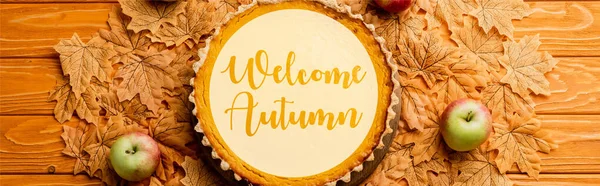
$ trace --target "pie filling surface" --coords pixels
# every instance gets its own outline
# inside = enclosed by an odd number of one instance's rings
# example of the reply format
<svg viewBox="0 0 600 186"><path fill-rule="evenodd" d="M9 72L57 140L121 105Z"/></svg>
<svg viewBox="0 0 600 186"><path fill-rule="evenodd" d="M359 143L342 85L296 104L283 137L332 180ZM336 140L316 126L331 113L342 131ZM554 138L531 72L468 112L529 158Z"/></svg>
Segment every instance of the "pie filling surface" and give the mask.
<svg viewBox="0 0 600 186"><path fill-rule="evenodd" d="M323 184L336 181L364 162L379 143L386 126L387 110L390 104L391 85L389 68L379 44L371 32L360 20L316 2L300 1L290 1L255 5L236 15L224 24L207 44L208 48L202 65L196 74L194 99L200 126L212 148L236 175L253 183L265 185L295 184Z"/></svg>

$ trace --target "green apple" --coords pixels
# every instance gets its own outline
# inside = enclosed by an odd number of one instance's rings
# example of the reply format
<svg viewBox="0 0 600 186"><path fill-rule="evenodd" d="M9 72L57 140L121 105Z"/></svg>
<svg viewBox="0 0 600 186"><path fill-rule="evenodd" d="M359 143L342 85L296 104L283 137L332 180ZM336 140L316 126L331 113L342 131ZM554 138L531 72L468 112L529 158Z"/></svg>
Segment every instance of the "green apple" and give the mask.
<svg viewBox="0 0 600 186"><path fill-rule="evenodd" d="M457 151L469 151L476 148L485 142L488 138L492 130L492 118L489 109L478 101L466 98L454 101L448 105L441 116L440 127L443 138L447 145L451 148Z"/></svg>
<svg viewBox="0 0 600 186"><path fill-rule="evenodd" d="M134 132L122 136L114 142L110 150L110 156L109 158L112 166L117 174L124 179L131 181L140 181L152 175L159 163L160 159L160 152L157 143L151 137L146 134L138 132Z"/></svg>

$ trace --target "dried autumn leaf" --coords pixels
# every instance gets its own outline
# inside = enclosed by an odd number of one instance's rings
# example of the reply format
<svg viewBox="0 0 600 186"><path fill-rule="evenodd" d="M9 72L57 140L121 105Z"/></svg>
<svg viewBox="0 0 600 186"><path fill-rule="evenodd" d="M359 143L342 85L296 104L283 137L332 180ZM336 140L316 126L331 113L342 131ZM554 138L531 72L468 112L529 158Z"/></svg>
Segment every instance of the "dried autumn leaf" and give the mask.
<svg viewBox="0 0 600 186"><path fill-rule="evenodd" d="M98 103L96 99L95 91L92 90L92 87L88 87L85 92L81 94L81 98L76 98L75 94L72 90L69 84L69 80L65 78L66 79L59 80L58 84L55 89L50 92L49 100L56 100L57 102L54 111L55 118L61 123L71 119L74 110L80 118L85 120L90 123L98 124L100 118L99 114L100 108Z"/></svg>
<svg viewBox="0 0 600 186"><path fill-rule="evenodd" d="M225 184L220 176L216 175L211 169L200 160L195 160L189 156L185 156L185 160L182 164L183 169L185 170L186 176L180 180L183 185L188 186L204 185L205 186L217 186Z"/></svg>
<svg viewBox="0 0 600 186"><path fill-rule="evenodd" d="M108 81L111 73L112 67L108 59L116 54L111 45L99 37L95 36L86 44L81 41L76 32L70 40L61 40L54 48L60 55L61 66L64 75L69 77L72 90L75 94L75 97L79 99L81 95L90 85L93 76L94 77L103 82Z"/></svg>
<svg viewBox="0 0 600 186"><path fill-rule="evenodd" d="M175 112L171 110L164 110L157 119L151 120L149 124L150 136L154 138L158 142L159 142L180 152L186 155L192 155L195 153L190 149L186 145L194 140L194 131L189 123L185 123L177 122L175 116Z"/></svg>
<svg viewBox="0 0 600 186"><path fill-rule="evenodd" d="M54 100L58 102L57 103L54 109L54 117L59 121L57 122L63 123L71 119L77 105L77 99L74 92L71 91L71 87L67 78L64 78L60 78L57 84L54 89L50 91L48 100L50 101Z"/></svg>
<svg viewBox="0 0 600 186"><path fill-rule="evenodd" d="M463 27L451 28L452 32L451 39L457 43L461 52L461 53L476 56L476 65L484 66L487 71L499 71L500 67L498 59L503 53L503 49L501 44L502 40L502 36L498 33L497 29L492 29L487 33L480 27L476 25L477 20L469 16L465 18Z"/></svg>
<svg viewBox="0 0 600 186"><path fill-rule="evenodd" d="M520 0L476 0L478 7L470 12L469 14L477 18L480 25L486 33L490 31L492 27L496 27L500 34L507 36L512 39L514 27L511 20L519 20L528 15L532 13L532 12L527 4Z"/></svg>
<svg viewBox="0 0 600 186"><path fill-rule="evenodd" d="M126 64L119 68L119 69L114 77L124 80L117 86L117 95L120 101L131 100L137 95L139 95L141 103L147 106L149 110L155 113L157 112L163 99L162 88L172 90L176 87L181 86L178 80L176 70L169 66L169 64L175 56L175 54L168 51L157 52L151 49L137 60L129 64Z"/></svg>
<svg viewBox="0 0 600 186"><path fill-rule="evenodd" d="M144 30L148 30L152 33L156 33L156 32L163 23L167 23L176 24L177 18L178 15L184 12L184 9L187 3L183 1L167 2L152 1L140 0L118 0L123 10L123 13L131 17L131 21L128 25L127 28L132 30L136 33Z"/></svg>
<svg viewBox="0 0 600 186"><path fill-rule="evenodd" d="M167 24L162 28L157 31L155 35L158 38L152 40L164 42L168 46L174 45L178 46L184 43L191 49L200 42L201 37L210 33L219 22L214 21L215 17L215 3L211 3L201 0L189 0L185 9L185 13L178 16L177 19L177 24Z"/></svg>
<svg viewBox="0 0 600 186"><path fill-rule="evenodd" d="M152 176L150 179L150 183L149 186L163 186L162 182L157 178Z"/></svg>
<svg viewBox="0 0 600 186"><path fill-rule="evenodd" d="M418 164L413 163L406 168L403 178L406 179L409 185L416 186L422 185L425 186L429 184L429 178L427 173L432 172L439 173L448 171L445 163L443 158L439 156L436 156L429 161L422 162Z"/></svg>
<svg viewBox="0 0 600 186"><path fill-rule="evenodd" d="M558 63L558 60L552 58L552 57L547 51L542 54L537 52L538 48L541 43L539 40L539 34L533 37L527 36L523 37L518 44L512 41L508 41L503 43L505 55L500 58L500 64L507 69L507 74L499 81L510 84L513 91L524 97L530 94L530 90L537 95L538 94L549 95L550 93L548 80L545 78L544 73L551 71L554 66Z"/></svg>
<svg viewBox="0 0 600 186"><path fill-rule="evenodd" d="M169 177L177 171L175 168L174 163L180 165L183 163L185 155L191 156L196 153L192 150L185 146L194 140L194 131L189 123L181 123L176 121L173 111L161 109L159 118L151 119L149 123L149 133L159 144L159 149L161 152L161 161L155 173L156 176L162 180L168 181Z"/></svg>
<svg viewBox="0 0 600 186"><path fill-rule="evenodd" d="M192 67L193 63L195 62L198 57L197 48L195 47L190 50L186 49L182 49L178 51L176 56L171 63L170 66L176 69L178 72L177 74L180 82L184 85L190 85L190 82L191 78L195 77L195 73Z"/></svg>
<svg viewBox="0 0 600 186"><path fill-rule="evenodd" d="M450 29L462 26L463 18L463 14L466 14L476 8L476 3L472 0L436 0L436 5L433 11L427 11L425 18L427 21L429 30L436 28L443 24L447 24Z"/></svg>
<svg viewBox="0 0 600 186"><path fill-rule="evenodd" d="M366 185L370 186L385 185L400 185L400 182L405 174L405 169L412 165L412 161L410 157L410 150L412 149L412 145L402 147L396 151L392 152L388 152L385 157L368 180L365 181Z"/></svg>
<svg viewBox="0 0 600 186"><path fill-rule="evenodd" d="M149 117L154 117L153 113L147 110L147 107L140 102L139 95L130 100L122 102L119 102L117 96L116 91L110 91L100 95L100 105L106 112L106 116L113 116L122 115L127 117L137 122L145 121Z"/></svg>
<svg viewBox="0 0 600 186"><path fill-rule="evenodd" d="M398 88L394 93L402 100L401 102L400 109L401 109L400 113L408 128L412 129L423 130L425 121L427 120L427 114L425 110L425 106L430 102L428 96L427 90L422 84L420 79L408 79L401 75L395 77L399 80L400 84ZM401 125L400 127L406 127Z"/></svg>
<svg viewBox="0 0 600 186"><path fill-rule="evenodd" d="M540 120L526 116L513 115L509 117L508 124L494 123L493 125L495 133L491 141L491 149L497 149L499 153L495 160L501 173L504 173L511 168L515 161L521 172L527 172L529 176L537 178L541 169L541 160L536 152L541 151L547 153L552 149L557 148L557 145L549 142L544 139L547 133L538 133L541 127L541 123Z"/></svg>
<svg viewBox="0 0 600 186"><path fill-rule="evenodd" d="M212 20L216 23L221 23L225 21L226 16L228 13L232 13L236 11L240 5L248 4L252 2L253 1L245 0L208 0L209 3L213 5L209 6L215 8L208 11L214 11L213 18Z"/></svg>
<svg viewBox="0 0 600 186"><path fill-rule="evenodd" d="M408 78L412 79L418 76L421 76L429 88L433 87L438 80L443 80L443 77L449 73L448 67L455 61L458 61L458 56L457 49L453 47L449 47L444 45L438 31L426 32L423 35L422 40L415 40L406 38L398 43L398 46L402 55L400 55L395 58L400 70L408 74Z"/></svg>
<svg viewBox="0 0 600 186"><path fill-rule="evenodd" d="M110 27L110 30L101 29L99 32L100 36L106 40L114 45L114 50L118 53L113 63L117 63L120 62L124 64L129 64L133 60L134 56L134 51L146 51L151 43L150 39L146 37L147 33L146 31L142 31L137 33L131 30L127 30L127 25L131 22L131 18L123 13L120 7L114 6L109 14L108 23Z"/></svg>
<svg viewBox="0 0 600 186"><path fill-rule="evenodd" d="M395 56L401 55L397 44L401 42L403 38L408 38L411 40L417 40L422 34L424 27L424 23L420 18L416 17L403 16L391 15L381 15L369 13L365 15L365 22L374 25L375 27L376 34L384 38L387 49Z"/></svg>
<svg viewBox="0 0 600 186"><path fill-rule="evenodd" d="M414 143L414 147L412 149L411 154L413 158L413 164L419 164L425 161L429 161L436 155L443 159L447 159L447 154L439 126L442 113L447 103L438 104L437 105L438 101L433 101L426 106L426 110L427 118L424 124L424 128L420 131L417 130L402 134L404 144L410 143Z"/></svg>
<svg viewBox="0 0 600 186"><path fill-rule="evenodd" d="M76 109L75 110L79 118L84 119L88 122L91 123L98 124L100 119L100 107L98 101L96 100L97 96L96 97L95 90L94 92L90 86L81 96L81 99L78 100L76 105Z"/></svg>
<svg viewBox="0 0 600 186"><path fill-rule="evenodd" d="M451 160L452 166L461 172L455 180L454 186L467 186L478 185L501 186L511 186L512 184L509 178L504 174L500 173L496 167L493 163L493 161L490 157L490 152L481 152L485 150L482 150L478 148L469 152L458 152L451 155Z"/></svg>
<svg viewBox="0 0 600 186"><path fill-rule="evenodd" d="M93 175L89 166L88 167L89 155L84 152L84 148L89 145L97 142L95 137L96 127L93 125L80 121L77 126L73 127L67 125L63 125L64 132L60 135L66 145L62 152L64 154L76 158L73 174L75 175L82 172L86 172L89 176Z"/></svg>
<svg viewBox="0 0 600 186"><path fill-rule="evenodd" d="M170 147L166 146L159 142L158 146L161 153L161 160L154 174L155 176L164 181L170 181L170 179L173 179L172 175L179 171L175 166L176 162L179 166L183 163L185 155Z"/></svg>
<svg viewBox="0 0 600 186"><path fill-rule="evenodd" d="M191 122L194 117L191 112L194 106L189 100L189 96L194 87L184 86L176 89L174 92L167 92L165 96L165 100L168 105L168 109L174 111L176 120L179 122Z"/></svg>
<svg viewBox="0 0 600 186"><path fill-rule="evenodd" d="M484 87L487 85L487 79L489 75L483 66L477 64L474 59L466 57L468 58L462 58L457 62L448 67L452 73L442 81L438 82L432 89L432 92L437 95L437 100L443 103L450 103L453 101L463 98L481 99L481 96L477 88Z"/></svg>
<svg viewBox="0 0 600 186"><path fill-rule="evenodd" d="M486 88L482 90L482 103L486 105L487 109L488 107L492 113L492 119L497 122L502 121L500 120L506 121L508 117L516 113L522 116L528 115L532 113L535 106L535 104L529 96L523 97L511 91L510 85L498 82L494 82L489 84Z"/></svg>

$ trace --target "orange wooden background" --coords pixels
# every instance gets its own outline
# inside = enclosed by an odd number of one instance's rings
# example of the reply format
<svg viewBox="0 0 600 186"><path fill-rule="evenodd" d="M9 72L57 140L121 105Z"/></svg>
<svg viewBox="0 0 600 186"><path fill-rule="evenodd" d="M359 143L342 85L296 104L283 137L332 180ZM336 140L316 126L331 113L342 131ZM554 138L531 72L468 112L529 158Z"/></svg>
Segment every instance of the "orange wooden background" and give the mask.
<svg viewBox="0 0 600 186"><path fill-rule="evenodd" d="M52 116L55 103L47 101L48 91L52 89L61 73L58 55L52 48L61 39L69 39L75 31L86 41L100 28L108 28L106 22L111 6L117 4L116 0L0 0L0 74L0 185L40 185L59 184L98 185L100 180L90 179L84 175L73 176L74 160L61 154L64 145L61 138L62 126ZM554 71L546 75L551 81L552 96L546 97L539 96L534 99L537 104L536 110L543 122L542 127L551 130L560 147L549 154L541 154L543 162L539 180L529 178L515 167L510 171L509 176L517 185L600 185L600 1L539 1L527 1L535 12L529 17L521 21L515 21L515 38L539 33L542 43L541 50L548 51L555 57L561 60ZM66 125L76 125L78 120L74 119Z"/></svg>

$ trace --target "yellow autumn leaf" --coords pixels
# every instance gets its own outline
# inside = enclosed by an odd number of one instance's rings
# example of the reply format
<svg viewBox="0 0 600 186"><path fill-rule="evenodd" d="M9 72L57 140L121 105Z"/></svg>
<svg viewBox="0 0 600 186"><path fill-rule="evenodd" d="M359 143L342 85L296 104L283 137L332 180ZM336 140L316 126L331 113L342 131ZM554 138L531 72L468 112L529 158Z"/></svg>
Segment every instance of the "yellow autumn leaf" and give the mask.
<svg viewBox="0 0 600 186"><path fill-rule="evenodd" d="M505 55L500 58L500 63L507 71L505 76L499 81L510 84L513 91L523 97L527 96L532 92L535 94L549 95L550 93L548 80L545 78L544 73L548 72L559 62L546 52L542 53L537 52L538 48L541 43L539 40L539 34L533 37L527 36L523 37L518 44L512 41L508 41L503 43Z"/></svg>

